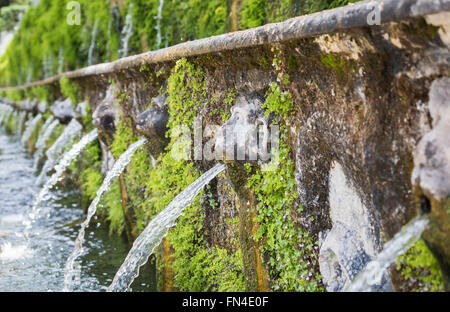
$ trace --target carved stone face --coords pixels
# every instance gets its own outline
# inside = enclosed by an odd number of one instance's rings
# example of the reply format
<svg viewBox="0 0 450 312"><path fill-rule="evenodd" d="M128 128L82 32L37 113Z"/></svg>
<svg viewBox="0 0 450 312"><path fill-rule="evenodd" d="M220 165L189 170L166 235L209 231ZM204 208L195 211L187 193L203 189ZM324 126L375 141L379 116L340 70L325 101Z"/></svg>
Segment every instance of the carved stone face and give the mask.
<svg viewBox="0 0 450 312"><path fill-rule="evenodd" d="M32 112L35 108L37 104L37 99L33 99L31 102L30 99L26 99L21 102L20 102L19 106L21 110L26 110L24 111Z"/></svg>
<svg viewBox="0 0 450 312"><path fill-rule="evenodd" d="M150 107L142 113L137 116L137 130L149 140L150 144L146 145L149 147L151 154L155 157L162 152L169 142L165 136L167 129L167 125L169 117L166 101L166 97L162 95L159 95L153 99Z"/></svg>
<svg viewBox="0 0 450 312"><path fill-rule="evenodd" d="M450 131L450 78L447 77L434 81L431 87L429 97L429 108L430 114L433 120L433 129L425 135L419 143L414 154L414 160L415 166L412 175L412 182L415 187L420 189L424 192L426 196L439 200L450 197L450 139L449 135Z"/></svg>
<svg viewBox="0 0 450 312"><path fill-rule="evenodd" d="M44 100L42 100L37 106L37 108L39 112L39 113L44 114L46 113L47 109L47 102Z"/></svg>
<svg viewBox="0 0 450 312"><path fill-rule="evenodd" d="M52 114L56 118L63 124L67 124L71 121L75 114L73 109L72 102L70 98L65 99L67 100L61 101L55 101L50 108L50 110Z"/></svg>
<svg viewBox="0 0 450 312"><path fill-rule="evenodd" d="M100 103L96 109L93 114L93 122L94 126L98 128L105 133L112 137L114 135L119 118L120 114L120 110L114 96L115 87L112 84L108 89L104 100Z"/></svg>
<svg viewBox="0 0 450 312"><path fill-rule="evenodd" d="M268 128L269 124L269 119L265 116L261 107L264 101L258 94L253 93L248 95L244 95L239 97L235 106L231 108L231 118L225 124L221 126L216 136L215 148L216 154L223 159L228 160L256 160L262 156L267 157L267 146L269 138Z"/></svg>
<svg viewBox="0 0 450 312"><path fill-rule="evenodd" d="M423 202L421 204L423 212L431 212L430 217L430 225L423 235L428 246L440 263L444 278L449 289L450 279L450 188L450 89L450 77L445 77L436 80L432 83L429 94L429 111L433 121L432 130L423 136L416 148L414 154L414 167L411 179L415 195Z"/></svg>

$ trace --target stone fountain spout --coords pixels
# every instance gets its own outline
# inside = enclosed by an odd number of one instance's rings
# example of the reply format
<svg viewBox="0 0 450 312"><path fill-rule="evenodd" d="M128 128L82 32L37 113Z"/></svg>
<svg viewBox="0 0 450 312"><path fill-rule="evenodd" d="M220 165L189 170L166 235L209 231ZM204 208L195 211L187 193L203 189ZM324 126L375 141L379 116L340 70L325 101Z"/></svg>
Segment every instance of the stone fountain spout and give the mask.
<svg viewBox="0 0 450 312"><path fill-rule="evenodd" d="M254 92L253 93L239 96L234 107L231 108L231 118L224 124L220 127L215 138L215 152L218 157L226 161L240 160L251 161L262 160L267 161L271 154L267 155L269 138L269 132L270 118L266 117L262 108L264 100L258 93Z"/></svg>
<svg viewBox="0 0 450 312"><path fill-rule="evenodd" d="M50 110L50 111L55 118L59 120L62 124L67 124L73 119L75 114L73 109L72 100L69 98L66 99L61 101L59 100L55 101L53 105L51 105Z"/></svg>
<svg viewBox="0 0 450 312"><path fill-rule="evenodd" d="M119 121L120 113L120 108L118 103L114 95L115 91L114 85L110 85L103 100L97 107L94 112L92 117L94 126L98 128L100 132L101 136L107 144L112 142L112 138L115 132Z"/></svg>
<svg viewBox="0 0 450 312"><path fill-rule="evenodd" d="M137 128L138 132L146 137L150 144L146 144L151 154L155 157L162 153L169 142L165 135L169 116L165 95L158 95L157 97L153 98L150 107L142 113L137 116Z"/></svg>
<svg viewBox="0 0 450 312"><path fill-rule="evenodd" d="M20 110L26 111L35 114L37 109L37 99L29 100L31 99L25 99L19 103L18 106Z"/></svg>
<svg viewBox="0 0 450 312"><path fill-rule="evenodd" d="M418 144L414 153L414 168L412 174L412 183L415 195L420 204L422 212L431 212L429 229L423 233L423 237L428 246L433 253L440 264L443 275L444 285L448 292L450 289L450 139L449 135L450 131L450 78L445 77L436 80L432 83L429 94L429 111L432 118L432 130L425 135Z"/></svg>
<svg viewBox="0 0 450 312"><path fill-rule="evenodd" d="M89 125L84 124L85 122L85 120L89 113L88 110L88 103L85 101L84 101L77 104L74 110L74 118L81 124L85 127Z"/></svg>
<svg viewBox="0 0 450 312"><path fill-rule="evenodd" d="M47 102L44 100L42 100L42 102L41 100L37 106L37 109L39 113L44 114L47 112Z"/></svg>

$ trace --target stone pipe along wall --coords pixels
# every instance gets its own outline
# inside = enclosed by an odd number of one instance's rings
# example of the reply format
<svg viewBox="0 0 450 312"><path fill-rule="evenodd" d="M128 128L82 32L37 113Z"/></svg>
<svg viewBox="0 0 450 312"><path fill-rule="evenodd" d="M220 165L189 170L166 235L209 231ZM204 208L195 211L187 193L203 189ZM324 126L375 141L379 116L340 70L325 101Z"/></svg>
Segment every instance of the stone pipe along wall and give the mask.
<svg viewBox="0 0 450 312"><path fill-rule="evenodd" d="M290 280L276 262L283 259L283 250L287 249L309 264L310 279L317 278L317 285L331 291L340 291L383 247L384 242L390 239L416 214L430 214L430 226L422 236L440 264L446 289L449 290L450 235L450 102L449 1L375 1L381 8L381 25L367 25L367 16L374 8L365 2L240 32L184 43L176 46L70 72L22 87L29 88L51 84L58 95L59 79L66 77L81 87L84 100L90 104L94 124L100 131L104 167L108 168L112 156L109 150L121 119L128 118L134 133L148 137L147 150L156 158L165 152L170 140L166 136L171 110L168 100L178 70L192 70L179 78L179 86L185 87L182 99L196 102L184 110L179 106L179 114L202 116L202 127L216 125L216 131L211 134L217 141L225 131L236 132L259 123L280 125L282 146L286 152L279 168L291 168L293 185L279 187L296 193L282 209L283 218L295 231L312 239L308 257L300 256L304 241L281 237L293 234L283 230L284 223L264 211L271 204L260 196L265 193L259 185L274 183L270 178L278 179L276 171L255 179L260 163L252 161L228 161L227 173L211 183L210 190L214 205L205 196L201 198L202 228L205 247L217 246L231 252L241 250L245 290L287 289L277 282ZM175 251L165 239L160 249L158 270L163 290L178 289L173 284L174 272L170 269ZM143 194L128 194L126 181L121 177L122 196L135 204ZM382 290L401 289L393 270L391 287L390 277L380 286ZM197 168L205 170L213 166L215 161L192 160ZM132 211L128 217L130 237L137 236ZM268 231L281 232L280 241L268 243ZM261 226L267 229L263 236L255 238ZM200 93L191 80L200 81L202 88ZM296 271L294 278L305 281L303 274ZM65 110L63 101L58 103L60 110ZM226 221L236 217L236 225Z"/></svg>

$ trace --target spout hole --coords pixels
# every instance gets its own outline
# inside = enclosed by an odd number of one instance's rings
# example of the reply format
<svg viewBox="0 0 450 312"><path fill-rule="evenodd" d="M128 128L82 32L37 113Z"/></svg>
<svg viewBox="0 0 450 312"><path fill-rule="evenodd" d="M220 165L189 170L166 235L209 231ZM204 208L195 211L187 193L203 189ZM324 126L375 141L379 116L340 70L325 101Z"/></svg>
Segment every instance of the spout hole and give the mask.
<svg viewBox="0 0 450 312"><path fill-rule="evenodd" d="M420 199L420 209L421 213L426 214L430 213L431 211L431 203L429 199L424 195L422 195Z"/></svg>

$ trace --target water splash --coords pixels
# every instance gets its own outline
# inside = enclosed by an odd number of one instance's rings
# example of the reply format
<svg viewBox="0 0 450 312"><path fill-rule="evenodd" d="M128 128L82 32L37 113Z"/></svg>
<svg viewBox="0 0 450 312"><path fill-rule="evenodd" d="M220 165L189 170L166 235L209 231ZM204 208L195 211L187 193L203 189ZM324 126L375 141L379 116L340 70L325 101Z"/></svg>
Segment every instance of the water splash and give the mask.
<svg viewBox="0 0 450 312"><path fill-rule="evenodd" d="M47 120L42 129L35 146L36 149L34 167L36 171L37 169L39 161L39 160L42 156L45 148L46 147L46 143L56 127L59 123L59 121L54 119L51 115Z"/></svg>
<svg viewBox="0 0 450 312"><path fill-rule="evenodd" d="M101 186L98 190L95 198L89 206L85 221L81 224L81 228L75 242L75 246L73 251L69 257L66 264L64 274L64 286L63 291L68 291L72 290L76 273L74 269L76 259L82 255L85 231L96 212L97 206L104 192L108 190L110 187L112 180L120 175L129 163L135 151L148 140L144 138L131 145L120 157L116 162L105 178Z"/></svg>
<svg viewBox="0 0 450 312"><path fill-rule="evenodd" d="M72 119L70 123L66 127L63 132L48 151L46 152L47 158L42 170L36 181L36 184L41 184L48 172L55 164L63 148L74 138L81 132L82 128L81 124L74 119Z"/></svg>
<svg viewBox="0 0 450 312"><path fill-rule="evenodd" d="M160 243L171 227L175 226L177 219L182 215L185 208L192 203L196 196L200 193L204 186L208 184L213 178L226 169L226 165L222 164L218 164L205 173L174 198L170 204L150 222L140 236L136 240L128 255L116 274L112 283L106 291L127 291L134 280L139 274L140 267L144 265L154 250Z"/></svg>
<svg viewBox="0 0 450 312"><path fill-rule="evenodd" d="M64 47L61 46L58 53L58 74L61 74L63 72L64 68L64 60L65 62L64 53Z"/></svg>
<svg viewBox="0 0 450 312"><path fill-rule="evenodd" d="M0 247L0 261L11 261L24 258L30 256L33 252L25 245L12 246L11 242L7 242L1 246Z"/></svg>
<svg viewBox="0 0 450 312"><path fill-rule="evenodd" d="M157 23L155 27L156 31L157 29L157 34L156 43L157 49L160 49L161 44L162 40L161 30L162 14L163 7L164 3L164 0L160 0L159 3L158 12L156 17Z"/></svg>
<svg viewBox="0 0 450 312"><path fill-rule="evenodd" d="M92 65L93 64L94 52L96 43L96 39L98 31L99 23L98 19L96 19L94 25L91 37L91 41L88 54L88 66Z"/></svg>
<svg viewBox="0 0 450 312"><path fill-rule="evenodd" d="M26 81L27 84L31 83L32 79L33 71L33 63L30 63L28 66L27 76Z"/></svg>
<svg viewBox="0 0 450 312"><path fill-rule="evenodd" d="M39 161L43 154L46 146L46 143L56 127L59 123L59 121L58 120L54 120L50 125L45 128L44 132L40 135L35 147L36 149L34 165L34 169L36 170L38 169Z"/></svg>
<svg viewBox="0 0 450 312"><path fill-rule="evenodd" d="M429 221L425 216L418 216L412 220L406 225L391 240L385 244L384 249L378 254L374 260L370 261L367 265L356 277L350 285L345 291L355 292L366 291L370 291L372 287L380 284L384 273L397 258L408 250L416 241L420 239L421 235L424 231Z"/></svg>
<svg viewBox="0 0 450 312"><path fill-rule="evenodd" d="M46 130L51 124L55 119L54 118L51 114L49 117L50 118L47 118L40 130L38 137L38 139L35 145L35 148L42 140L42 136L45 132Z"/></svg>
<svg viewBox="0 0 450 312"><path fill-rule="evenodd" d="M14 109L11 108L4 121L4 125L7 126L11 118L15 117L15 113Z"/></svg>
<svg viewBox="0 0 450 312"><path fill-rule="evenodd" d="M17 131L17 135L19 135L19 137L22 133L24 123L25 123L27 112L23 111L21 111L19 115L18 126Z"/></svg>
<svg viewBox="0 0 450 312"><path fill-rule="evenodd" d="M52 53L48 53L46 56L45 53L42 60L43 76L44 79L52 76L53 74L54 62L54 58Z"/></svg>
<svg viewBox="0 0 450 312"><path fill-rule="evenodd" d="M131 38L133 29L132 14L133 3L130 3L128 10L128 12L126 16L124 28L122 29L121 38L121 49L119 49L119 57L124 57L128 56L129 50L129 39Z"/></svg>
<svg viewBox="0 0 450 312"><path fill-rule="evenodd" d="M20 12L18 16L18 21L17 23L11 31L4 31L0 32L0 56L4 54L9 44L13 39L15 34L18 30L21 24L23 16L23 12Z"/></svg>
<svg viewBox="0 0 450 312"><path fill-rule="evenodd" d="M42 115L40 114L39 114L32 119L32 120L27 123L27 126L21 139L22 144L26 144L30 137L33 133L40 120L42 119Z"/></svg>
<svg viewBox="0 0 450 312"><path fill-rule="evenodd" d="M2 103L1 108L0 125L7 125L8 122L12 115L14 111L10 106L3 104Z"/></svg>
<svg viewBox="0 0 450 312"><path fill-rule="evenodd" d="M7 106L1 103L0 104L0 124L1 126L3 122L5 117L6 112L6 108Z"/></svg>
<svg viewBox="0 0 450 312"><path fill-rule="evenodd" d="M5 31L0 33L0 55L3 55L12 39L13 39L15 32L16 31L11 31L7 32Z"/></svg>
<svg viewBox="0 0 450 312"><path fill-rule="evenodd" d="M45 184L41 190L33 206L30 216L31 220L35 220L38 215L41 202L48 199L49 192L61 179L62 174L74 159L83 151L86 146L97 138L98 134L97 128L92 131L83 137L80 141L73 145L71 149L64 154L60 162L54 167L55 173L51 177Z"/></svg>

